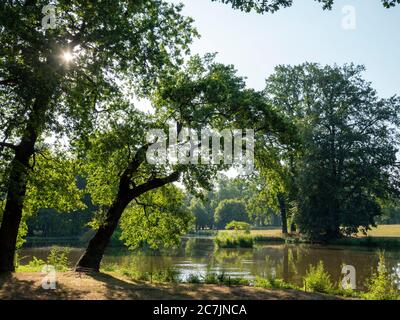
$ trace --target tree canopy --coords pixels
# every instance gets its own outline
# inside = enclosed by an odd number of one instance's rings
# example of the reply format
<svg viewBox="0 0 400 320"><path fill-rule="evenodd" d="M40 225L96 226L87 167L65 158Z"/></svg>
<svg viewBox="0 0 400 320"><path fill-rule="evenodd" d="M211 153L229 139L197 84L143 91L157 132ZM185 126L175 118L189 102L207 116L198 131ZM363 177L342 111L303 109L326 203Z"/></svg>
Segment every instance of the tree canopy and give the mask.
<svg viewBox="0 0 400 320"><path fill-rule="evenodd" d="M275 12L282 8L289 7L293 5L294 0L211 0L214 1L221 2L227 4L231 4L232 8L241 10L247 12L254 11L258 13ZM385 8L390 8L400 4L400 0L380 0L382 4ZM323 9L332 9L332 7L335 2L334 0L312 0L322 4Z"/></svg>
<svg viewBox="0 0 400 320"><path fill-rule="evenodd" d="M302 155L283 162L291 171L296 170L295 178L289 180L289 187L297 189L293 205L298 214L295 220L303 232L313 237L329 237L336 236L340 233L349 234L357 233L359 227L367 230L374 224L374 220L381 212L381 202L388 198L399 197L399 165L396 157L399 147L399 98L395 96L387 99L379 98L369 82L362 78L363 66L350 65L338 66L321 66L317 64L308 63L298 66L277 66L275 73L268 78L265 93L272 103L283 111L297 123L302 140Z"/></svg>

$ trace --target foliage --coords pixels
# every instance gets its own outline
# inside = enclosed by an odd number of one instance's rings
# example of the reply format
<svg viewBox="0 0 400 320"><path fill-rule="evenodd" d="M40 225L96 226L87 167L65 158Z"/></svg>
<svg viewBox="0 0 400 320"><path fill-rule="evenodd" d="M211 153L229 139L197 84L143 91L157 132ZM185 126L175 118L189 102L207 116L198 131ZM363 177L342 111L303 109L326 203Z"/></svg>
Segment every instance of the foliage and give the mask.
<svg viewBox="0 0 400 320"><path fill-rule="evenodd" d="M244 231L246 234L250 234L250 224L245 222L236 221L232 221L226 225L225 228L227 230L233 230L236 232L240 231Z"/></svg>
<svg viewBox="0 0 400 320"><path fill-rule="evenodd" d="M42 9L49 1L1 1L0 6L0 141L0 186L2 202L5 194L10 204L10 212L3 218L1 232L1 251L6 259L2 259L2 269L13 269L9 262L16 249L5 242L14 243L19 226L22 208L29 213L36 212L38 208L53 208L60 212L68 211L53 205L54 201L61 201L62 206L74 206L74 202L59 198L57 192L79 197L70 189L61 186L70 179L55 175L53 167L62 168L62 164L50 162L32 175L31 169L36 165L45 138L50 137L57 141L87 136L94 128L100 112L116 112L119 105L112 103L129 93L133 96L151 92L157 83L158 75L181 65L183 56L188 53L188 45L197 34L192 25L192 19L181 16L182 5L171 4L160 0L154 1L117 2L108 0L100 3L61 0L56 3L56 28L46 30L40 26L43 16ZM54 178L59 182L55 190L49 182ZM48 180L42 184L36 180L44 176ZM41 189L45 189L46 194L42 197ZM30 190L24 198L26 187ZM67 54L73 59L64 59ZM55 144L55 150L61 146ZM16 25L15 21L23 22Z"/></svg>
<svg viewBox="0 0 400 320"><path fill-rule="evenodd" d="M390 274L387 269L383 252L380 252L379 257L379 261L377 271L371 277L368 281L367 284L368 289L366 293L361 296L369 300L395 300L400 299L400 292L397 287L394 278Z"/></svg>
<svg viewBox="0 0 400 320"><path fill-rule="evenodd" d="M256 277L254 284L255 287L257 287L269 289L287 289L300 290L300 288L293 284L287 283L282 279L274 278L273 277L267 278Z"/></svg>
<svg viewBox="0 0 400 320"><path fill-rule="evenodd" d="M214 218L212 210L209 210L204 203L200 200L196 198L193 198L190 203L190 205L189 209L194 216L195 218L195 229L198 230L208 228L212 229L214 222Z"/></svg>
<svg viewBox="0 0 400 320"><path fill-rule="evenodd" d="M215 211L215 222L217 227L221 229L225 227L229 222L234 221L249 222L248 212L247 214L245 203L241 200L237 199L227 199L221 201L218 205Z"/></svg>
<svg viewBox="0 0 400 320"><path fill-rule="evenodd" d="M32 170L33 174L29 176L24 204L23 215L19 228L17 243L17 248L20 248L25 241L24 239L28 232L28 226L30 234L35 228L43 230L48 226L57 229L53 235L58 234L62 229L66 232L67 223L62 224L62 221L70 221L71 217L65 216L58 218L54 216L56 210L63 212L68 212L76 210L83 211L86 207L87 201L85 201L83 188L78 187L77 175L79 172L79 167L75 161L69 158L65 154L53 152L47 149L41 151L41 153L35 156L35 164ZM81 224L82 220L75 220L75 228L79 229L83 227ZM0 208L0 218L2 214L1 206ZM72 217L78 215L71 213ZM55 208L53 209L41 209L43 208ZM50 218L54 218L53 222Z"/></svg>
<svg viewBox="0 0 400 320"><path fill-rule="evenodd" d="M268 12L273 13L280 9L292 6L294 0L211 0L214 1L229 4L233 7L232 8L247 12L254 11L258 13L264 13ZM328 9L332 9L333 3L334 5L334 0L313 0L320 3L321 3L324 10ZM380 0L385 8L388 8L396 6L396 4L400 4L400 0Z"/></svg>
<svg viewBox="0 0 400 320"><path fill-rule="evenodd" d="M179 274L177 270L169 268L163 270L149 271L141 271L136 268L132 264L128 267L124 268L120 271L124 275L134 280L143 281L157 282L164 283L175 283L179 282Z"/></svg>
<svg viewBox="0 0 400 320"><path fill-rule="evenodd" d="M56 248L52 248L47 258L47 264L55 267L57 271L64 271L68 270L68 259L69 249L67 248L60 249L55 247Z"/></svg>
<svg viewBox="0 0 400 320"><path fill-rule="evenodd" d="M227 276L224 271L223 271L219 273L212 272L208 266L206 273L203 278L203 282L207 284L228 285L249 285L250 281L249 280L244 278Z"/></svg>
<svg viewBox="0 0 400 320"><path fill-rule="evenodd" d="M329 293L333 290L333 285L329 274L325 271L323 262L321 260L316 266L310 265L305 277L303 279L304 283L304 287L306 291L325 293Z"/></svg>
<svg viewBox="0 0 400 320"><path fill-rule="evenodd" d="M382 215L378 216L376 219L376 223L379 224L400 224L400 207L396 205L394 206L385 206L382 211Z"/></svg>
<svg viewBox="0 0 400 320"><path fill-rule="evenodd" d="M30 262L26 265L17 264L17 272L41 272L42 268L46 265L50 265L55 267L56 271L64 272L69 270L68 260L69 248L64 248L60 249L54 246L50 251L47 257L46 261L45 261L34 256Z"/></svg>
<svg viewBox="0 0 400 320"><path fill-rule="evenodd" d="M218 247L223 248L238 248L236 247L245 248L249 248L253 247L254 243L254 239L251 235L236 231L231 232L229 231L219 231L217 235L214 239L214 241L217 245Z"/></svg>
<svg viewBox="0 0 400 320"><path fill-rule="evenodd" d="M129 248L135 249L142 246L148 246L153 249L164 247L173 246L179 244L182 236L186 234L192 222L192 218L188 211L182 207L183 194L178 188L172 185L168 185L156 190L148 192L137 199L135 204L130 206L124 213L120 223L122 231L121 238Z"/></svg>
<svg viewBox="0 0 400 320"><path fill-rule="evenodd" d="M298 66L279 66L267 82L265 94L274 106L282 110L296 125L302 141L301 152L295 156L277 157L289 171L288 180L289 200L294 202L294 208L297 213L295 221L300 227L300 231L312 238L336 238L342 233L348 235L357 233L359 228L367 230L375 223L374 219L381 213L381 203L399 194L400 187L396 155L398 148L398 133L396 129L399 119L399 98L380 99L370 83L361 78L364 67L351 64L342 66L321 66L317 64L306 63Z"/></svg>

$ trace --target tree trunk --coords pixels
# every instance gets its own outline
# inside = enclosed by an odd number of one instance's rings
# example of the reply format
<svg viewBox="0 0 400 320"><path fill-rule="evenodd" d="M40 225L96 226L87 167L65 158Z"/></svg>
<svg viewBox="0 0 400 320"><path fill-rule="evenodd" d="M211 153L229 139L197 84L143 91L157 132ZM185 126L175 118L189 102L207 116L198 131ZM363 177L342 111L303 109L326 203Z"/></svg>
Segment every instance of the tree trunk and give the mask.
<svg viewBox="0 0 400 320"><path fill-rule="evenodd" d="M147 182L132 189L129 188L131 181L130 179L132 172L131 168L136 166L126 169L120 179L119 192L113 204L107 212L107 218L105 222L97 231L95 235L91 240L85 252L79 260L75 268L76 271L81 272L99 272L100 264L106 248L111 238L111 237L118 225L119 220L122 214L125 209L133 199L151 190L156 189L170 183L178 180L179 176L179 172L174 172L168 176L163 178L155 178Z"/></svg>
<svg viewBox="0 0 400 320"><path fill-rule="evenodd" d="M37 100L34 105L28 121L27 127L19 145L15 147L15 155L10 164L10 174L7 189L7 196L0 229L0 273L15 272L14 261L18 231L22 217L24 198L26 193L29 164L30 159L34 153L34 149L41 126L42 127L44 120L45 103L42 104Z"/></svg>
<svg viewBox="0 0 400 320"><path fill-rule="evenodd" d="M287 220L286 209L285 199L283 194L281 193L279 194L278 195L278 201L280 209L281 218L282 222L282 232L283 234L287 234L288 232Z"/></svg>
<svg viewBox="0 0 400 320"><path fill-rule="evenodd" d="M100 267L100 263L103 257L106 248L114 232L118 225L119 220L123 212L129 203L129 201L124 201L118 198L110 208L107 213L107 217L106 221L97 231L95 235L91 240L85 252L82 256L78 262L76 267L76 271L93 271L98 272Z"/></svg>

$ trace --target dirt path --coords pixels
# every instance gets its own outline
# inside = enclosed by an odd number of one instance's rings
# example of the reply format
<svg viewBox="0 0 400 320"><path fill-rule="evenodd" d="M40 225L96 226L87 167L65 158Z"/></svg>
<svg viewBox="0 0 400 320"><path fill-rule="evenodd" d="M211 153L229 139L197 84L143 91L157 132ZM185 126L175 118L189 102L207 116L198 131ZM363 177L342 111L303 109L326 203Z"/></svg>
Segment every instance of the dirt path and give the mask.
<svg viewBox="0 0 400 320"><path fill-rule="evenodd" d="M270 290L250 287L236 286L229 287L225 286L198 284L156 284L133 282L119 278L115 275L105 274L93 274L89 275L71 272L57 273L57 280L56 289L44 290L41 285L42 277L41 273L16 273L10 276L4 276L0 277L0 299L77 299L81 300L138 299L148 300L159 299L206 299L214 300L225 299L229 300L242 299L270 300L283 299L281 300L300 299L323 300L335 298L327 295L308 293L290 290Z"/></svg>

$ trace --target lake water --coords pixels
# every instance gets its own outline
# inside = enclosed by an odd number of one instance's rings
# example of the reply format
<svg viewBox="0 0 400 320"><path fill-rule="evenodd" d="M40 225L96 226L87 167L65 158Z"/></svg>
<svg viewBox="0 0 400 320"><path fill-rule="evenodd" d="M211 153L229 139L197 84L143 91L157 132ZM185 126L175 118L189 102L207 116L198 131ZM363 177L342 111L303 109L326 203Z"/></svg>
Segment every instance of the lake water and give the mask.
<svg viewBox="0 0 400 320"><path fill-rule="evenodd" d="M125 249L113 249L108 250L103 260L103 264L134 265L139 271L154 272L165 269L172 268L179 272L179 276L183 281L191 274L203 275L207 272L223 273L227 276L253 279L257 276L265 277L274 276L281 278L288 282L302 286L302 279L310 265L316 265L319 261L323 261L326 269L336 284L341 278L342 265L351 265L355 267L356 273L357 288L361 289L365 288L365 281L377 267L378 261L378 255L377 250L360 247L338 246L300 245L274 244L257 244L254 248L226 249L217 249L211 238L185 238L178 249L165 250L160 254L155 255L148 252L130 252ZM19 254L22 259L22 264L26 264L35 256L42 259L46 258L50 248L27 248L20 250ZM385 250L386 265L393 274L400 273L400 250ZM75 264L84 249L74 248L68 253L71 265Z"/></svg>

